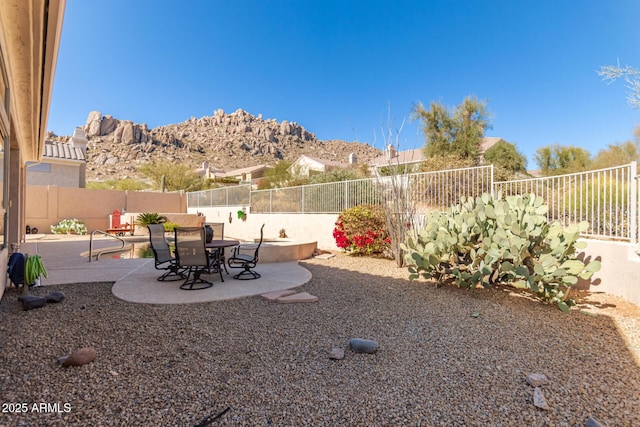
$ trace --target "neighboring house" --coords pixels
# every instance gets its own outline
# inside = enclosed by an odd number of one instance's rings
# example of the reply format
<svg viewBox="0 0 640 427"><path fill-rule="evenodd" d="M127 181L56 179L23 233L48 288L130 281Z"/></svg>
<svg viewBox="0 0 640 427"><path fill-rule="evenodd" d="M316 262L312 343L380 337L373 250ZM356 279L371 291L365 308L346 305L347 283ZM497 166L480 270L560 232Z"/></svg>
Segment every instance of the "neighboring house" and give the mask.
<svg viewBox="0 0 640 427"><path fill-rule="evenodd" d="M379 168L387 166L397 166L395 165L409 166L410 169L417 168L424 159L423 150L422 148L402 151L396 151L392 145L389 145L385 150L384 154L376 158L371 161L371 166L375 168Z"/></svg>
<svg viewBox="0 0 640 427"><path fill-rule="evenodd" d="M71 142L62 142L45 140L44 149L44 153L40 162L27 162L27 168L26 177L27 185L52 185L63 187L86 188L86 148L87 140L86 136L82 130L78 128L74 133Z"/></svg>
<svg viewBox="0 0 640 427"><path fill-rule="evenodd" d="M209 166L209 163L206 161L202 163L201 168L196 169L195 174L205 179L214 179L218 176L225 173L224 170Z"/></svg>
<svg viewBox="0 0 640 427"><path fill-rule="evenodd" d="M248 184L252 182L252 180L263 177L266 170L271 169L271 166L265 165L259 165L250 167L242 168L226 172L220 176L223 178L234 178L238 180L240 184Z"/></svg>
<svg viewBox="0 0 640 427"><path fill-rule="evenodd" d="M292 163L288 170L292 175L303 176L308 177L315 174L327 173L333 170L344 169L357 162L357 156L352 152L349 156L348 163L341 162L330 160L321 159L305 155L302 155Z"/></svg>
<svg viewBox="0 0 640 427"><path fill-rule="evenodd" d="M396 151L392 145L389 145L385 150L384 154L372 160L371 167L378 168L389 166L405 165L410 166L410 169L417 168L421 162L425 159L422 148L400 151ZM498 137L484 137L480 145L480 157L479 161L481 165L484 159L483 154L494 145L502 139Z"/></svg>

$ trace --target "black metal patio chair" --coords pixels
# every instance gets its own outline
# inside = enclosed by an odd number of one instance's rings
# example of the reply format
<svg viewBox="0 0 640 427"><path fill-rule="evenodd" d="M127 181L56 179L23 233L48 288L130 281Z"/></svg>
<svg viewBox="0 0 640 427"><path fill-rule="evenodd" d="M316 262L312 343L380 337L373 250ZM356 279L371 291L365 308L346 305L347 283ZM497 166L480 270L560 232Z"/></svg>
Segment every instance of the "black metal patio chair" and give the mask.
<svg viewBox="0 0 640 427"><path fill-rule="evenodd" d="M194 290L205 289L213 286L213 283L202 278L201 275L210 273L210 262L209 255L205 245L206 240L204 227L176 227L174 230L175 234L176 256L177 267L184 268L186 277L184 282L179 288L186 290Z"/></svg>
<svg viewBox="0 0 640 427"><path fill-rule="evenodd" d="M243 268L243 271L234 276L234 279L243 280L248 280L260 278L262 276L254 270L259 260L259 250L263 240L263 235L264 223L260 230L260 239L258 244L242 244L235 247L232 255L228 261L228 266L231 268Z"/></svg>
<svg viewBox="0 0 640 427"><path fill-rule="evenodd" d="M150 246L154 254L155 262L155 268L159 270L166 270L166 272L156 279L159 281L175 281L184 279L183 270L178 266L176 261L165 238L165 232L163 224L149 224L147 227L149 231Z"/></svg>

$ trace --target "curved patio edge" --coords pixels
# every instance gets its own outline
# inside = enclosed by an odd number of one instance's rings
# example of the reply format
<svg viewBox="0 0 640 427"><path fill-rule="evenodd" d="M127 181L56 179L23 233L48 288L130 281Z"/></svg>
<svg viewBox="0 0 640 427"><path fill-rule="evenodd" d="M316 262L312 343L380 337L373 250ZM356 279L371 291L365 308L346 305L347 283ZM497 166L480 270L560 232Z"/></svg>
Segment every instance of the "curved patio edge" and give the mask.
<svg viewBox="0 0 640 427"><path fill-rule="evenodd" d="M112 293L118 298L128 302L154 304L176 304L195 303L226 300L256 295L277 290L296 288L308 282L312 276L310 272L299 265L297 260L287 262L261 263L255 268L261 275L260 279L250 280L237 280L232 277L237 270L230 270L228 275L223 272L224 282L221 282L217 274L203 276L214 283L213 287L201 290L186 291L179 288L181 281L165 282L156 281L156 278L161 275L161 271L156 270L153 263L147 263L115 282L112 288Z"/></svg>

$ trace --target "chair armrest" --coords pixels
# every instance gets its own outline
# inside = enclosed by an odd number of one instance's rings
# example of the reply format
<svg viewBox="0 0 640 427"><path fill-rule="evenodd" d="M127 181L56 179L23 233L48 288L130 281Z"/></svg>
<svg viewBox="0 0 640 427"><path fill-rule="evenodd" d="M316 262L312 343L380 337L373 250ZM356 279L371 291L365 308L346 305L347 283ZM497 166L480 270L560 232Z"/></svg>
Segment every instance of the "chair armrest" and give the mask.
<svg viewBox="0 0 640 427"><path fill-rule="evenodd" d="M258 246L258 244L254 243L242 243L234 247L233 255L235 256L242 253L243 251L246 252L254 252L255 250Z"/></svg>

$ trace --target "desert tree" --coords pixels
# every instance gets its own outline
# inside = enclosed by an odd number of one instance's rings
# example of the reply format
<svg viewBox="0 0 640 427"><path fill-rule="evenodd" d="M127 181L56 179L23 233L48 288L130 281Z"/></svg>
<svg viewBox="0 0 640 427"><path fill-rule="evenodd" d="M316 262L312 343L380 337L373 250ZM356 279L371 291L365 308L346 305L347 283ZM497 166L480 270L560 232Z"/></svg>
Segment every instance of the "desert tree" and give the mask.
<svg viewBox="0 0 640 427"><path fill-rule="evenodd" d="M487 108L487 102L479 99L474 96L468 96L457 106L450 111L441 102L432 102L429 109L425 108L423 104L417 102L412 111L412 119L420 121L425 140L424 153L426 157L446 157L451 155L463 159L470 159L477 163L480 152L480 146L486 130L491 128L490 121L490 114Z"/></svg>
<svg viewBox="0 0 640 427"><path fill-rule="evenodd" d="M178 163L170 161L154 161L142 165L138 170L153 182L158 190L175 191L181 190L186 191L198 191L207 188L207 182L195 173L195 169L184 163Z"/></svg>
<svg viewBox="0 0 640 427"><path fill-rule="evenodd" d="M501 181L512 179L518 174L522 174L526 173L527 158L518 151L515 145L501 139L484 153L484 161L485 163L494 165L494 178Z"/></svg>
<svg viewBox="0 0 640 427"><path fill-rule="evenodd" d="M591 165L591 156L588 150L580 147L553 144L553 145L541 147L537 150L534 156L536 162L542 174L546 176L580 172L588 169Z"/></svg>
<svg viewBox="0 0 640 427"><path fill-rule="evenodd" d="M390 242L391 251L397 266L402 268L405 264L405 253L401 246L406 241L407 231L415 226L416 205L410 189L410 175L411 169L408 165L399 164L398 157L389 156L384 169L379 167L374 170L381 204L384 210L386 227ZM381 127L381 132L386 149L399 151L400 145L400 136L406 120L403 120L398 130L393 130L389 106L389 110L386 127ZM394 174L383 173L380 169L387 171L392 170Z"/></svg>
<svg viewBox="0 0 640 427"><path fill-rule="evenodd" d="M593 167L598 169L622 165L631 163L633 161L640 161L640 125L634 130L635 140L633 141L629 140L621 143L608 145L606 149L601 149L597 154L593 160Z"/></svg>
<svg viewBox="0 0 640 427"><path fill-rule="evenodd" d="M620 79L624 80L628 88L627 99L628 103L634 108L640 109L640 69L626 65L623 68L618 61L617 65L612 65L602 66L597 73L601 76L604 81L610 84Z"/></svg>

